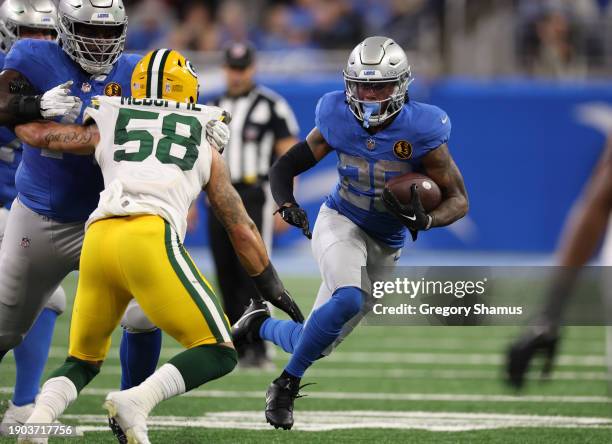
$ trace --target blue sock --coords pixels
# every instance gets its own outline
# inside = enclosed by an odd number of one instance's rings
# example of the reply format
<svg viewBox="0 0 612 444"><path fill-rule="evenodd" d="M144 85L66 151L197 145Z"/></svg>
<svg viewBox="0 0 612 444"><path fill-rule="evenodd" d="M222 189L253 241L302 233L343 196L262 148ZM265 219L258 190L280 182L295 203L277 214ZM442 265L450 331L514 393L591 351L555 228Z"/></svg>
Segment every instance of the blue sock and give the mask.
<svg viewBox="0 0 612 444"><path fill-rule="evenodd" d="M35 398L39 391L40 382L48 356L53 334L55 324L58 313L46 307L40 314L20 345L13 349L16 365L16 382L12 401L14 405L21 406L35 402Z"/></svg>
<svg viewBox="0 0 612 444"><path fill-rule="evenodd" d="M360 312L363 302L362 291L356 287L342 287L335 291L330 300L312 312L304 328L290 360L284 370L291 375L301 378L306 370L339 335L344 324Z"/></svg>
<svg viewBox="0 0 612 444"><path fill-rule="evenodd" d="M121 390L125 390L136 386L143 382L147 377L154 373L159 359L162 340L162 331L158 328L150 332L130 333L124 329L120 346L120 359L122 371L121 384Z"/></svg>
<svg viewBox="0 0 612 444"><path fill-rule="evenodd" d="M262 323L259 333L261 338L272 342L276 345L281 347L286 353L293 353L295 345L296 345L301 335L304 325L290 320L280 320L270 317Z"/></svg>

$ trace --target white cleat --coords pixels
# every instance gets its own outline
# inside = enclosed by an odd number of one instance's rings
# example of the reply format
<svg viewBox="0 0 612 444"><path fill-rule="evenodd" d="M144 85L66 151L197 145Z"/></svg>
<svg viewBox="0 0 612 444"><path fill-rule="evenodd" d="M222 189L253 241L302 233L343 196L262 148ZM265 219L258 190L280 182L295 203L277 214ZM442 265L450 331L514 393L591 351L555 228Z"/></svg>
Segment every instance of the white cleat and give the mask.
<svg viewBox="0 0 612 444"><path fill-rule="evenodd" d="M34 405L33 403L22 406L15 406L9 399L8 403L9 407L5 412L1 422L0 423L0 436L8 436L10 432L9 426L20 426L26 423L28 419L31 415L34 409Z"/></svg>
<svg viewBox="0 0 612 444"><path fill-rule="evenodd" d="M146 422L148 414L133 396L130 396L129 391L122 391L120 392L112 392L108 394L104 403L103 407L107 410L109 419L109 426L121 444L150 444Z"/></svg>
<svg viewBox="0 0 612 444"><path fill-rule="evenodd" d="M9 400L8 402L9 408L5 411L4 416L0 424L0 435L8 435L8 431L6 430L9 425L22 425L26 423L28 419L31 415L34 409L34 403L23 405L25 406L16 406Z"/></svg>

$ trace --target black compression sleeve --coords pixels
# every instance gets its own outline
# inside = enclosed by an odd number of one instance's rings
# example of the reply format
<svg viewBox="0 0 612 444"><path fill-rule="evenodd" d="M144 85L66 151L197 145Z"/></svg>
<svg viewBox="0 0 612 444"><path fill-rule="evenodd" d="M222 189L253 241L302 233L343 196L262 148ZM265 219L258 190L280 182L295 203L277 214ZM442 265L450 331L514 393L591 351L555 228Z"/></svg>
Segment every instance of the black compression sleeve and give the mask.
<svg viewBox="0 0 612 444"><path fill-rule="evenodd" d="M42 119L40 111L40 102L42 95L34 96L14 95L9 102L9 111L16 117L18 121L25 122Z"/></svg>
<svg viewBox="0 0 612 444"><path fill-rule="evenodd" d="M297 204L293 195L293 178L314 166L317 162L307 142L303 141L296 144L286 153L275 161L269 172L271 189L274 200L280 206L287 202Z"/></svg>

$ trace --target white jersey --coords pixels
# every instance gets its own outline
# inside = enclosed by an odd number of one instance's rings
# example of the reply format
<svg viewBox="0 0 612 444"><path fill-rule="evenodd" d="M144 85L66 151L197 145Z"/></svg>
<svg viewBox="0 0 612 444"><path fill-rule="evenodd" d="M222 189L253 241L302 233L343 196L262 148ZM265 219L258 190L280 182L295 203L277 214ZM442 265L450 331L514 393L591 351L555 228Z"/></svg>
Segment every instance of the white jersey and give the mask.
<svg viewBox="0 0 612 444"><path fill-rule="evenodd" d="M86 228L96 220L116 216L147 214L158 215L170 223L183 241L187 225L186 218L189 207L209 180L211 167L212 149L204 136L207 121L220 118L222 109L211 106L195 105L164 100L140 99L100 96L92 100L92 106L86 109L83 120L93 119L99 128L100 140L95 150L95 158L100 166L104 178L105 190L101 193L98 206L90 216L86 224Z"/></svg>

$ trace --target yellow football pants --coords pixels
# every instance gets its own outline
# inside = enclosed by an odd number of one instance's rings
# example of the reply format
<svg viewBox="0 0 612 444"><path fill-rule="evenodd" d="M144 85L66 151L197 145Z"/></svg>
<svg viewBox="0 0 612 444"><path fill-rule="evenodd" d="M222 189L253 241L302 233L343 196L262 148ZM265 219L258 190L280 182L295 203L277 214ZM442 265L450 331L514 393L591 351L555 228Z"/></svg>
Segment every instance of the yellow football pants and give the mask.
<svg viewBox="0 0 612 444"><path fill-rule="evenodd" d="M145 215L104 219L92 224L86 232L80 260L80 272L77 292L71 321L69 354L79 359L90 361L103 361L110 347L112 333L119 323L129 301L133 298L137 300L144 312L152 322L187 348L208 344L231 342L228 320L210 286L197 268L181 243L177 234L165 220L158 216Z"/></svg>

